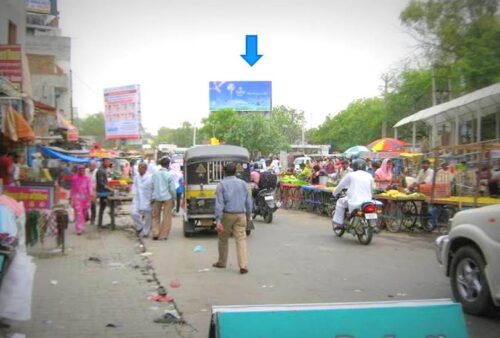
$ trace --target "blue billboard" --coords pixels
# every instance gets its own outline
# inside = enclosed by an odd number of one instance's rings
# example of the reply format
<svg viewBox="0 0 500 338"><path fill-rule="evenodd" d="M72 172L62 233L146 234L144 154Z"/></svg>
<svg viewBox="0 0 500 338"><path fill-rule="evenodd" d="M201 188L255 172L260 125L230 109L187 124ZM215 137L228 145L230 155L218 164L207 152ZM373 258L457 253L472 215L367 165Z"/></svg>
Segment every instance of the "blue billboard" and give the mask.
<svg viewBox="0 0 500 338"><path fill-rule="evenodd" d="M209 89L210 111L217 111L223 109L232 109L241 112L270 112L272 107L272 85L271 81L211 81L209 84Z"/></svg>

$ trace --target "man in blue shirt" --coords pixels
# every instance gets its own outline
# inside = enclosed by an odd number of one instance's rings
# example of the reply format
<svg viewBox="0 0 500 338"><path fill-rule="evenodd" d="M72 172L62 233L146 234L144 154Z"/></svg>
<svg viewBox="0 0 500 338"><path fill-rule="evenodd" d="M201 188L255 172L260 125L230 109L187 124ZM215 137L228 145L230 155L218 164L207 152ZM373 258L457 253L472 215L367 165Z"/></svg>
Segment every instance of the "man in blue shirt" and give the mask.
<svg viewBox="0 0 500 338"><path fill-rule="evenodd" d="M246 227L251 218L252 208L252 200L246 182L236 177L236 166L232 163L227 163L224 168L225 177L218 185L216 189L216 198L215 211L216 225L218 233L218 242L219 260L212 265L217 268L225 268L227 264L228 252L228 239L232 232L236 242L238 264L240 269L240 273L244 274L248 273L248 264L246 240Z"/></svg>
<svg viewBox="0 0 500 338"><path fill-rule="evenodd" d="M175 179L175 175L168 171L170 160L167 156L160 160L161 169L153 174L153 191L152 198L153 196L152 228L153 240L167 240L171 229L172 221L172 212L176 196Z"/></svg>

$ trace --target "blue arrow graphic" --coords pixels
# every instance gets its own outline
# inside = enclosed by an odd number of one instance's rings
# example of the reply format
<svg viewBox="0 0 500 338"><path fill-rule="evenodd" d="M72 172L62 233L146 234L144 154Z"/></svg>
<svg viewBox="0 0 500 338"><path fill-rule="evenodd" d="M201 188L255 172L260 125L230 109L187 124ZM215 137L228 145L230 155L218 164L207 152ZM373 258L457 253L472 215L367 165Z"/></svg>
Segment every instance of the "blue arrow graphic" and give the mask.
<svg viewBox="0 0 500 338"><path fill-rule="evenodd" d="M246 35L246 54L240 56L251 66L252 66L259 61L259 59L264 55L259 55L257 51L258 49L258 36L256 35Z"/></svg>

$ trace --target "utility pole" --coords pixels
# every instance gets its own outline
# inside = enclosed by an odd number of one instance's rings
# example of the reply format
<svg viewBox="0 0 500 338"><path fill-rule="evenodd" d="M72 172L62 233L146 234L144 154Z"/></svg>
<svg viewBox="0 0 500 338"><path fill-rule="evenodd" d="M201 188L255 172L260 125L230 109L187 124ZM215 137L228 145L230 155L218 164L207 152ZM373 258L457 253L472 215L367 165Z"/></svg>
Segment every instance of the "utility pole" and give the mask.
<svg viewBox="0 0 500 338"><path fill-rule="evenodd" d="M435 69L433 64L432 71L432 106L435 106L437 104L436 93L436 88L435 73Z"/></svg>
<svg viewBox="0 0 500 338"><path fill-rule="evenodd" d="M196 127L196 123L194 123L193 126L193 146L197 145L196 144L196 131L197 131Z"/></svg>
<svg viewBox="0 0 500 338"><path fill-rule="evenodd" d="M386 138L387 136L387 120L388 116L387 111L387 103L388 85L390 80L390 76L389 74L385 74L381 77L384 82L384 118L382 122L382 127L381 134L382 138Z"/></svg>

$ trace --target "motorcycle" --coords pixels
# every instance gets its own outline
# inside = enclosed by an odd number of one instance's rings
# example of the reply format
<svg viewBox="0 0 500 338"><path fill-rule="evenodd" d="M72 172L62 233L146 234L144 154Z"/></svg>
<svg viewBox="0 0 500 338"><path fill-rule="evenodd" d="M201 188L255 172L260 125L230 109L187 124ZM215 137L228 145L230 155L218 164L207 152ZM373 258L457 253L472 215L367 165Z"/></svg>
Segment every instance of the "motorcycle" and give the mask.
<svg viewBox="0 0 500 338"><path fill-rule="evenodd" d="M368 245L372 240L373 234L379 232L377 219L378 220L382 210L381 204L377 201L373 200L368 202L363 203L360 208L356 208L351 212L346 208L346 214L344 218L344 228L337 228L332 224L335 235L340 238L347 232L356 237L357 237L359 242L364 245ZM343 195L341 193L337 200Z"/></svg>
<svg viewBox="0 0 500 338"><path fill-rule="evenodd" d="M272 223L273 218L273 214L280 206L280 202L275 200L275 193L274 189L264 189L259 191L254 199L253 212L253 220L258 216L263 216L265 223Z"/></svg>

